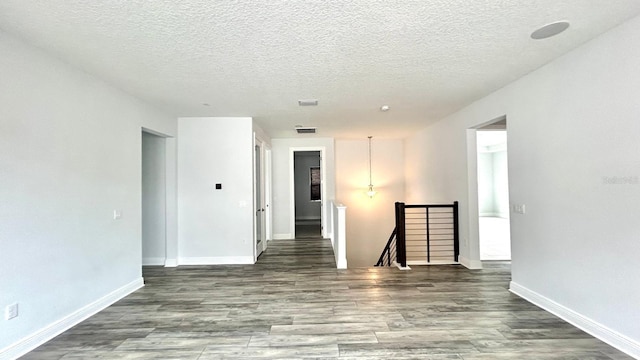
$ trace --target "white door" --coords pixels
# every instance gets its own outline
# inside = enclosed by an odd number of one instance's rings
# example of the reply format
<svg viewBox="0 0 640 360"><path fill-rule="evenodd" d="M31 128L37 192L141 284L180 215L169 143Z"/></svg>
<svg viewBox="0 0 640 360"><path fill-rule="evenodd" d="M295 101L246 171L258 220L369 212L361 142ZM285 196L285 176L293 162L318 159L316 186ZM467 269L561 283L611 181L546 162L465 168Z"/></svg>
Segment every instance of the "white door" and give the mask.
<svg viewBox="0 0 640 360"><path fill-rule="evenodd" d="M255 217L255 232L256 258L264 251L264 215L265 214L263 198L262 164L262 153L260 144L256 144L254 156L255 156L255 197L254 201Z"/></svg>

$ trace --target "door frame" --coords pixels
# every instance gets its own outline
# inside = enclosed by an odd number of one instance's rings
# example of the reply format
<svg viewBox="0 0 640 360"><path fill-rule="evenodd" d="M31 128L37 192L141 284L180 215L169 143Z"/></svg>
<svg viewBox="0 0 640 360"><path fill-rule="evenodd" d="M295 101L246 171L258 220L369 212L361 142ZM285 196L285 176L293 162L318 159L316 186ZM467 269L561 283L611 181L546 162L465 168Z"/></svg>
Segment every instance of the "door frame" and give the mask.
<svg viewBox="0 0 640 360"><path fill-rule="evenodd" d="M467 211L468 221L468 239L462 238L468 250L467 256L460 255L460 263L470 269L482 269L482 262L480 258L479 223L478 184L477 137L477 131L490 125L507 119L506 114L491 120L466 129L467 145L467 178L468 190L467 195L468 207Z"/></svg>
<svg viewBox="0 0 640 360"><path fill-rule="evenodd" d="M264 177L263 179L264 189L265 221L265 241L264 245L266 250L268 243L273 239L273 233L272 220L273 216L272 211L272 162L272 150L268 143L264 143L263 154L263 173Z"/></svg>
<svg viewBox="0 0 640 360"><path fill-rule="evenodd" d="M507 125L501 126L496 126L492 124L488 124L490 125L480 128L476 129L476 140L477 142L478 132L504 132L507 139L506 144L508 144L508 136ZM478 232L479 256L480 261L491 261L494 259L483 259L482 248L482 233L480 230L480 219L482 218L480 210L480 199L478 199L478 223L479 227ZM507 155L507 159L506 170L508 175L508 149L505 147L504 151ZM481 153L477 146L476 155L478 160ZM511 261L511 256L509 253L509 259L500 259L497 261ZM508 177L507 178L507 199L508 197L508 192L509 188ZM479 174L480 165L478 162L478 172ZM510 215L508 218L509 225L510 227ZM480 194L480 190L478 185L478 194ZM510 212L510 204L508 207ZM479 184L479 181L475 184Z"/></svg>
<svg viewBox="0 0 640 360"><path fill-rule="evenodd" d="M165 254L164 267L174 267L178 266L177 216L177 144L175 137L146 127L140 127L140 140L142 143L142 133L146 133L160 137L165 139L164 145L165 159L165 212L164 216L165 224ZM140 146L140 157L142 160L142 146ZM140 236L140 245L142 251L142 236ZM140 211L142 212L142 198L141 196ZM142 218L142 213L140 213L140 218Z"/></svg>
<svg viewBox="0 0 640 360"><path fill-rule="evenodd" d="M267 247L267 229L272 227L267 225L267 211L268 205L266 193L267 184L266 175L272 172L266 169L267 165L265 160L266 148L268 147L267 143L254 132L252 151L253 165L253 241L253 248L254 264L258 257ZM258 237L257 218L259 208L261 217L260 226L260 232L262 236L261 247L259 252L257 248ZM256 174L256 170L257 160L260 165L259 174ZM259 147L258 158L256 155L256 147ZM257 197L258 193L260 196L259 202ZM260 187L258 190L258 181L259 180ZM261 207L257 206L261 203Z"/></svg>
<svg viewBox="0 0 640 360"><path fill-rule="evenodd" d="M326 147L322 146L315 146L311 147L289 147L289 174L290 194L289 198L290 202L290 234L294 240L296 236L295 231L295 171L294 167L295 161L295 152L320 152L321 184L321 209L320 213L321 219L321 234L323 238L328 238L326 222L327 221L326 210L327 205L326 198Z"/></svg>

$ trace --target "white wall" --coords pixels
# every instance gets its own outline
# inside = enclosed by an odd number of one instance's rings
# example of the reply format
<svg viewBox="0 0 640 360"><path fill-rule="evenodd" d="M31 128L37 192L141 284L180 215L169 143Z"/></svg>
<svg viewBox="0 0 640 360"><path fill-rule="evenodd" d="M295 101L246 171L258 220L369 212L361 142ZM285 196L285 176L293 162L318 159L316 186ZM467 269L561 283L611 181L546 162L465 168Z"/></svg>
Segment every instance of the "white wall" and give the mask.
<svg viewBox="0 0 640 360"><path fill-rule="evenodd" d="M508 179L508 170L506 145L506 131L494 131L479 131L476 133L478 145L477 164L478 208L480 216L487 216L509 218ZM489 144L485 146L481 144Z"/></svg>
<svg viewBox="0 0 640 360"><path fill-rule="evenodd" d="M494 190L494 186L493 157L492 153L486 152L478 152L478 207L480 216L493 216L495 211Z"/></svg>
<svg viewBox="0 0 640 360"><path fill-rule="evenodd" d="M494 206L493 211L496 217L509 218L509 198L508 159L507 150L490 153L492 154L493 172L493 192L494 200L493 202Z"/></svg>
<svg viewBox="0 0 640 360"><path fill-rule="evenodd" d="M368 139L359 140L336 140L336 197L346 208L346 229L347 259L349 267L369 267L375 264L395 226L395 202L404 200L404 152L402 140L372 140L372 182L377 193L372 199L367 196L369 180Z"/></svg>
<svg viewBox="0 0 640 360"><path fill-rule="evenodd" d="M294 175L295 189L295 216L296 220L320 220L321 214L321 203L318 201L311 201L310 180L310 168L320 166L320 156L319 152L295 152L295 171Z"/></svg>
<svg viewBox="0 0 640 360"><path fill-rule="evenodd" d="M290 152L290 148L300 148L309 147L313 148L324 147L326 152L325 155L325 177L326 181L325 188L324 211L323 218L326 219L324 232L329 234L332 230L329 223L331 209L328 202L335 199L335 172L334 149L334 140L331 138L288 138L286 139L272 139L273 181L273 235L275 239L282 238L289 238L293 235L291 230L293 227L291 209L291 189L292 187L290 169L291 165Z"/></svg>
<svg viewBox="0 0 640 360"><path fill-rule="evenodd" d="M204 118L178 118L179 139L178 144L178 216L179 264L253 263L253 145L252 118ZM222 190L215 190L215 183L222 183Z"/></svg>
<svg viewBox="0 0 640 360"><path fill-rule="evenodd" d="M513 288L549 308L557 304L555 311L595 333L640 356L640 287L637 280L640 276L637 256L640 252L640 224L637 220L640 209L639 159L640 111L640 47L630 45L640 43L640 19L636 18L588 43L504 88L429 127L407 140L407 194L411 202L460 200L462 254L468 258L478 259L477 244L468 243L470 236L468 206L469 182L467 174L467 129L506 115L509 122L508 150L510 197L512 203L526 205L526 215L511 214L512 264Z"/></svg>
<svg viewBox="0 0 640 360"><path fill-rule="evenodd" d="M143 265L164 265L166 257L166 176L165 138L144 132L142 132L142 233L142 259Z"/></svg>
<svg viewBox="0 0 640 360"><path fill-rule="evenodd" d="M0 32L0 243L0 309L14 302L19 302L19 317L11 320L0 319L0 357L13 357L105 306L141 286L141 126L171 135L176 135L175 119L162 113L97 79ZM113 220L113 212L116 208L122 212L121 220ZM26 343L19 340L36 334Z"/></svg>

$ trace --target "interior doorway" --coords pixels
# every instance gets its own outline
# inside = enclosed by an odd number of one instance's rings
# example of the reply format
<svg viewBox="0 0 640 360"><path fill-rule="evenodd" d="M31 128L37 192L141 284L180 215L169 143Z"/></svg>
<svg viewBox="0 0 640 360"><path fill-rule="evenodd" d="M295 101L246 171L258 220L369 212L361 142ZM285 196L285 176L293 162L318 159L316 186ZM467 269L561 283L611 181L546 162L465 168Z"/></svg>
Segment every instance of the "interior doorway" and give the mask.
<svg viewBox="0 0 640 360"><path fill-rule="evenodd" d="M255 154L255 197L256 217L255 226L256 256L259 256L264 250L264 240L263 223L264 225L263 216L264 210L263 197L262 166L261 146L257 143L254 148Z"/></svg>
<svg viewBox="0 0 640 360"><path fill-rule="evenodd" d="M165 265L167 257L166 244L167 240L167 224L166 215L167 211L166 194L167 183L166 170L166 138L148 132L142 131L141 161L141 167L141 217L142 227L141 231L142 247L142 265Z"/></svg>
<svg viewBox="0 0 640 360"><path fill-rule="evenodd" d="M511 260L509 209L509 197L506 119L478 129L476 133L477 147L477 174L478 196L478 228L480 261L507 261Z"/></svg>
<svg viewBox="0 0 640 360"><path fill-rule="evenodd" d="M269 231L271 230L270 222L271 216L270 208L271 186L271 174L270 151L268 144L254 134L254 216L254 261L257 261L258 257L266 250L270 239Z"/></svg>
<svg viewBox="0 0 640 360"><path fill-rule="evenodd" d="M322 202L323 204L321 151L295 151L293 154L294 182L294 207L295 239L322 239Z"/></svg>

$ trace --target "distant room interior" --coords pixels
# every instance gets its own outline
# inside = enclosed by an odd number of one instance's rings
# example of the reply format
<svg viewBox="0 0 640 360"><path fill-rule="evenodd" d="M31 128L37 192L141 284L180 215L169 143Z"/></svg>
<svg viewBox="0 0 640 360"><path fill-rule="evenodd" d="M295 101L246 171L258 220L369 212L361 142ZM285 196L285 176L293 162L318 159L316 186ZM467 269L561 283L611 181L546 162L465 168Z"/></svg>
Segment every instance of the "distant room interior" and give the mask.
<svg viewBox="0 0 640 360"><path fill-rule="evenodd" d="M321 217L321 209L322 201L321 186L320 151L296 151L294 155L295 219L295 239L301 239L322 238Z"/></svg>
<svg viewBox="0 0 640 360"><path fill-rule="evenodd" d="M477 132L478 154L478 198L479 220L480 261L502 261L511 260L509 209L508 169L507 160L507 130L487 130Z"/></svg>

